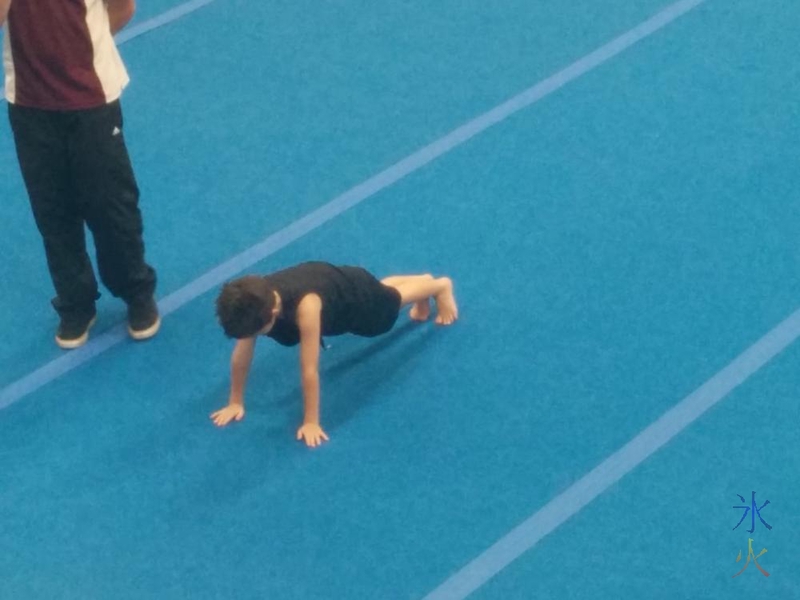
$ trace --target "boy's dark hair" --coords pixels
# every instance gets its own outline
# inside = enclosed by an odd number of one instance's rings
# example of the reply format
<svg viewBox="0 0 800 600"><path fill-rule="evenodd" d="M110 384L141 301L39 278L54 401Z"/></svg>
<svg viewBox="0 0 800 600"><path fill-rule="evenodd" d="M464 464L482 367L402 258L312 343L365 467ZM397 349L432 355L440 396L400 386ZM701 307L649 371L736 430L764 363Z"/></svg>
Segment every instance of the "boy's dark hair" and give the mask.
<svg viewBox="0 0 800 600"><path fill-rule="evenodd" d="M272 320L272 312L275 306L275 297L274 290L264 278L259 276L246 276L224 284L216 302L216 313L219 321L225 333L228 337L239 339L255 336L258 332Z"/></svg>

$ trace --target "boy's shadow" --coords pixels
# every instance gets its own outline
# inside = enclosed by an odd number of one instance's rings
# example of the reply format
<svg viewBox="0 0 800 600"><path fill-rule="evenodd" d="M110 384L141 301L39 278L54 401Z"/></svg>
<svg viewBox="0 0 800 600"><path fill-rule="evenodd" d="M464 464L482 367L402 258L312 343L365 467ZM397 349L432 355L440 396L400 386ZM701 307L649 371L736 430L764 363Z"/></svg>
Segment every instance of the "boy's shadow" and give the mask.
<svg viewBox="0 0 800 600"><path fill-rule="evenodd" d="M216 506L231 498L239 497L263 483L264 475L287 464L287 458L298 453L305 457L306 446L295 439L296 426L302 421L303 403L301 387L295 383L288 390L263 404L256 400L248 411L248 421L254 429L254 435L242 436L220 436L215 449L220 453L209 466L209 474L188 494L197 502ZM321 413L323 429L330 433L349 421L360 410L379 399L381 387L392 382L394 376L421 355L424 347L436 328L433 324L423 325L409 322L374 340L359 340L364 346L344 356L334 363L323 368L320 374L321 388ZM259 465L254 468L230 467L239 463L235 458L247 454ZM299 379L294 360L280 363L280 368L285 368L293 379ZM279 384L286 378L274 379L268 374L264 374L264 385ZM350 340L342 340L337 346L346 347Z"/></svg>
<svg viewBox="0 0 800 600"><path fill-rule="evenodd" d="M393 376L418 357L436 327L431 324L420 324L410 321L373 342L320 371L321 389L321 411L324 430L334 430L349 420L359 411L379 397L379 388L391 382ZM278 398L272 405L290 413L290 417L302 419L302 392L300 386L293 386L292 390ZM417 334L410 337L413 331Z"/></svg>

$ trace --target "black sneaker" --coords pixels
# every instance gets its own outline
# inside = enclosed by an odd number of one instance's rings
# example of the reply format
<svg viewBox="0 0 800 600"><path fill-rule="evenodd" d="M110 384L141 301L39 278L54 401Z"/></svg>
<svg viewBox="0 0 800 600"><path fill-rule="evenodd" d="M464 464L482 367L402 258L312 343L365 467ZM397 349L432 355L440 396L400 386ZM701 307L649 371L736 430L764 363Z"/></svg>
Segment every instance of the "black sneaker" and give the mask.
<svg viewBox="0 0 800 600"><path fill-rule="evenodd" d="M74 349L84 345L87 341L89 336L89 330L94 324L96 320L96 312L84 317L71 316L66 318L62 317L55 337L55 340L58 346L64 349Z"/></svg>
<svg viewBox="0 0 800 600"><path fill-rule="evenodd" d="M132 302L128 306L128 331L130 336L136 340L143 340L151 338L158 332L161 322L157 305L154 299L151 297L145 300Z"/></svg>

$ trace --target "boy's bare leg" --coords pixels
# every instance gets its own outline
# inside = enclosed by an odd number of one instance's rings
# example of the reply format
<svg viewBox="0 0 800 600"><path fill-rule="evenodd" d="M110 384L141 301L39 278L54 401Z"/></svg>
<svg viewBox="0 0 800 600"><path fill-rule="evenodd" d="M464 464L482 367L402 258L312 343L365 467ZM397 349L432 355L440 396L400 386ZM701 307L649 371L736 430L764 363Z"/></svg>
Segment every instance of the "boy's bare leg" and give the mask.
<svg viewBox="0 0 800 600"><path fill-rule="evenodd" d="M429 274L419 275L395 276L385 278L380 282L386 285L398 289L398 286L405 286L414 282L429 281L434 280L433 276ZM422 322L427 320L430 315L430 303L429 298L414 302L408 316L413 320Z"/></svg>
<svg viewBox="0 0 800 600"><path fill-rule="evenodd" d="M425 281L430 281L434 279L433 275L427 274L421 275L404 275L387 277L381 280L383 284L391 287L412 282Z"/></svg>
<svg viewBox="0 0 800 600"><path fill-rule="evenodd" d="M437 309L437 315L435 322L441 325L449 325L456 321L458 317L458 309L453 290L453 285L450 278L444 277L435 281L442 281L443 290L434 296Z"/></svg>
<svg viewBox="0 0 800 600"><path fill-rule="evenodd" d="M453 291L452 281L446 277L436 278L426 275L419 276L393 277L383 280L384 284L394 288L400 293L402 305L413 304L411 318L418 320L424 320L428 318L430 310L429 302L432 297L435 301L437 306L437 316L435 322L442 325L450 325L458 318L458 311Z"/></svg>
<svg viewBox="0 0 800 600"><path fill-rule="evenodd" d="M430 306L430 299L426 299L414 303L409 312L409 316L413 321L423 322L428 320L431 311Z"/></svg>

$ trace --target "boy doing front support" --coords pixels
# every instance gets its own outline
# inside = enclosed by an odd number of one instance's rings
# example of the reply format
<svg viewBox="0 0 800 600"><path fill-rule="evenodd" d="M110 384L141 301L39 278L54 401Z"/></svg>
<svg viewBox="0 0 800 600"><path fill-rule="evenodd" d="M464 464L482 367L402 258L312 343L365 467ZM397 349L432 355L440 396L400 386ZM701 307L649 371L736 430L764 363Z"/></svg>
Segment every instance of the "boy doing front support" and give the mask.
<svg viewBox="0 0 800 600"><path fill-rule="evenodd" d="M300 345L300 366L304 405L304 420L297 432L297 438L305 441L308 446L315 447L328 438L320 425L319 353L323 336L333 336L348 333L366 337L375 337L391 330L402 307L411 304L410 318L417 321L426 321L430 315L430 300L434 300L437 309L436 324L450 325L459 317L451 280L446 277L435 278L429 275L395 276L378 281L373 275L360 267L336 266L323 262L308 262L265 276L246 276L225 284L217 300L217 316L227 336L237 339L231 358L231 386L228 405L210 416L215 424L221 426L244 417L244 391L258 336L265 335L285 346Z"/></svg>

